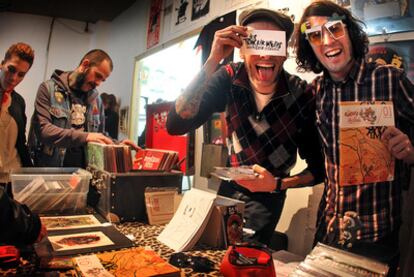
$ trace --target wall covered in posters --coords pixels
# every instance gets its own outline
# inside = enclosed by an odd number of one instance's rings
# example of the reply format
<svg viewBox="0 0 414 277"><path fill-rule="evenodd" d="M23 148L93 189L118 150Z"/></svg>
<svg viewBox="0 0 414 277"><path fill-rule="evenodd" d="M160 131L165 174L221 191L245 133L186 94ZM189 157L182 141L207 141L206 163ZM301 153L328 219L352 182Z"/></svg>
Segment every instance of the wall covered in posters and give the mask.
<svg viewBox="0 0 414 277"><path fill-rule="evenodd" d="M172 10L171 25L170 32L172 33L176 33L182 30L188 29L189 25L194 23L194 21L197 21L209 15L210 9L210 0L173 0Z"/></svg>

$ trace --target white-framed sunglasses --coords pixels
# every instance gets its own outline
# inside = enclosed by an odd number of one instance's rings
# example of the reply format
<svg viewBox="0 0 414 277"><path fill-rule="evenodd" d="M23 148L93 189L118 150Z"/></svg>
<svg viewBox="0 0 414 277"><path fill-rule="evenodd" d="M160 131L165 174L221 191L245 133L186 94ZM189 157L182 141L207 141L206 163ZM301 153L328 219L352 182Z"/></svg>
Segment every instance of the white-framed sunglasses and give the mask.
<svg viewBox="0 0 414 277"><path fill-rule="evenodd" d="M314 45L318 46L322 44L323 38L323 28L325 28L329 33L332 38L337 39L342 38L345 34L345 29L346 25L340 20L336 20L334 21L329 21L322 25L317 25L305 30L306 39L311 43Z"/></svg>

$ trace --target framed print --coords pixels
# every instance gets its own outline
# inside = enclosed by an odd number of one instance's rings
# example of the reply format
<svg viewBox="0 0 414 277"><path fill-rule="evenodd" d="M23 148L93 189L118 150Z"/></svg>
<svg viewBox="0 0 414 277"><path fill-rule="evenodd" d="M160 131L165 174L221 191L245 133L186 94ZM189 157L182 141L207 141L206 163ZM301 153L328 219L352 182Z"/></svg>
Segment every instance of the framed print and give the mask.
<svg viewBox="0 0 414 277"><path fill-rule="evenodd" d="M74 216L58 216L44 217L40 217L41 221L45 226L48 231L59 230L64 230L81 228L96 227L101 226L101 224L98 220L94 215L76 215Z"/></svg>
<svg viewBox="0 0 414 277"><path fill-rule="evenodd" d="M100 247L105 246L112 245L115 243L111 239L106 236L103 232L99 231L95 232L91 232L70 234L60 235L53 235L48 237L49 241L50 241L54 251L59 251L57 252L63 251L79 249Z"/></svg>

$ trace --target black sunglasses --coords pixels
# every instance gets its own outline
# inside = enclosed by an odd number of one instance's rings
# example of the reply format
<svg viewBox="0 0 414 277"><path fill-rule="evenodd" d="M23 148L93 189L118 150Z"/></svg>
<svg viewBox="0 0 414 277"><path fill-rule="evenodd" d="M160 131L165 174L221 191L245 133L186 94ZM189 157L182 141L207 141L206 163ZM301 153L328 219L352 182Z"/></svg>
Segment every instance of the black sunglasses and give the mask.
<svg viewBox="0 0 414 277"><path fill-rule="evenodd" d="M169 261L169 263L175 266L182 268L186 267L191 268L196 272L210 272L214 270L214 264L212 261L205 257L196 256L192 256L185 254L181 252L177 252L179 253L174 253L170 256Z"/></svg>

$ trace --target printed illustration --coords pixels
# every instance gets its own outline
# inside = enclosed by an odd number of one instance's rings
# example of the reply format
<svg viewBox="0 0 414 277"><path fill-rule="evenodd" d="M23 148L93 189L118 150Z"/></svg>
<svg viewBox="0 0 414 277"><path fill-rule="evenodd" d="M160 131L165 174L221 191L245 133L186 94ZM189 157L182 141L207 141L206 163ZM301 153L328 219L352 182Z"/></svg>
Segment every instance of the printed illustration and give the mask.
<svg viewBox="0 0 414 277"><path fill-rule="evenodd" d="M158 44L160 35L161 18L162 4L162 0L152 0L151 3L149 19L148 27L147 32L147 49L151 48L153 46Z"/></svg>
<svg viewBox="0 0 414 277"><path fill-rule="evenodd" d="M224 217L225 230L226 240L227 246L232 245L234 245L242 242L243 232L243 219L242 214L238 211L236 206L229 206L226 210Z"/></svg>
<svg viewBox="0 0 414 277"><path fill-rule="evenodd" d="M41 217L42 222L45 226L47 230L51 231L52 230L64 230L69 229L82 228L99 226L102 224L92 215L79 215L77 216L63 216L45 217Z"/></svg>
<svg viewBox="0 0 414 277"><path fill-rule="evenodd" d="M362 184L394 180L394 159L388 149L385 141L381 140L381 136L388 126L394 126L393 108L392 103L387 102L357 103L341 102L340 115L339 151L340 153L340 185L343 186Z"/></svg>
<svg viewBox="0 0 414 277"><path fill-rule="evenodd" d="M192 10L192 14L191 19L193 21L198 19L208 14L209 13L210 1L211 0L193 0Z"/></svg>
<svg viewBox="0 0 414 277"><path fill-rule="evenodd" d="M104 233L97 231L99 232L92 232L73 234L53 236L49 236L49 241L51 242L52 246L55 251L63 251L68 250L89 248L100 247L114 244Z"/></svg>
<svg viewBox="0 0 414 277"><path fill-rule="evenodd" d="M162 276L166 275L171 276L180 276L180 270L168 263L155 253L154 251L141 248L135 248L131 249L99 254L97 256L105 269L115 276L127 276L125 277L134 276Z"/></svg>

